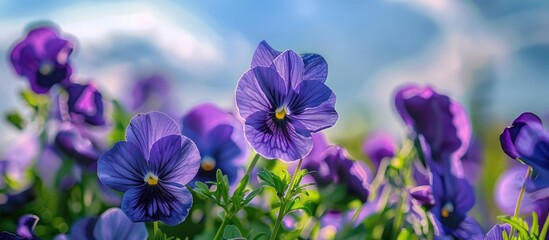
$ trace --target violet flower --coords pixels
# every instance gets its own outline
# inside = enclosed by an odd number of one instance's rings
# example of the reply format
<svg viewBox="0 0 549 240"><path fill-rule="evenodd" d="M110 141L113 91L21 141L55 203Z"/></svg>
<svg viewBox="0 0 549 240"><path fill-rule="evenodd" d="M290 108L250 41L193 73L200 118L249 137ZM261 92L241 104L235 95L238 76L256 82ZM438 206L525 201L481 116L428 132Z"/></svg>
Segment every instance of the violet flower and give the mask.
<svg viewBox="0 0 549 240"><path fill-rule="evenodd" d="M104 125L105 121L103 105L103 99L101 93L97 89L94 83L82 84L72 83L66 87L68 94L68 111L70 115L72 121L77 122L85 122L92 125Z"/></svg>
<svg viewBox="0 0 549 240"><path fill-rule="evenodd" d="M96 143L92 141L92 138L86 135L86 131L83 127L72 124L70 122L66 122L60 124L59 128L54 140L54 146L58 149L63 153L75 160L84 167L91 168L95 169L97 161L102 152L99 147Z"/></svg>
<svg viewBox="0 0 549 240"><path fill-rule="evenodd" d="M420 141L424 156L431 170L437 171L441 173L445 172L449 169L452 169L453 173L459 176L463 175L460 160L467 150L471 136L471 126L466 112L463 106L446 96L435 92L433 88L429 87L420 87L413 85L409 85L398 90L395 97L395 104L397 111L405 123L415 135L414 137Z"/></svg>
<svg viewBox="0 0 549 240"><path fill-rule="evenodd" d="M30 30L23 40L17 43L11 51L10 56L11 63L18 75L25 77L29 80L32 90L37 93L45 93L49 91L52 86L58 83L65 85L69 83L69 78L72 72L72 68L69 62L69 56L73 49L73 44L60 36L58 30L50 26L40 26Z"/></svg>
<svg viewBox="0 0 549 240"><path fill-rule="evenodd" d="M299 55L292 50L288 50L281 53L271 48L264 40L259 45L254 54L251 69L245 72L239 81L236 91L236 101L240 116L245 120L245 134L248 141L257 153L268 159L273 159L277 158L286 161L293 161L304 157L311 151L312 145L311 133L317 132L334 125L337 120L338 116L334 108L336 99L335 95L325 83L327 64L320 55L312 54Z"/></svg>
<svg viewBox="0 0 549 240"><path fill-rule="evenodd" d="M397 151L396 146L393 139L390 135L383 133L375 133L368 136L364 142L362 148L362 153L369 157L376 169L379 168L380 162L385 158L391 158L395 156Z"/></svg>
<svg viewBox="0 0 549 240"><path fill-rule="evenodd" d="M540 118L536 115L529 112L525 112L518 116L513 122L511 126L506 127L500 136L500 143L503 151L509 156L514 159L516 159L520 157L519 153L517 152L516 141L519 134L523 128L528 125L534 126L542 128L542 122Z"/></svg>
<svg viewBox="0 0 549 240"><path fill-rule="evenodd" d="M468 181L463 178L458 178L451 174L441 175L433 174L433 178L432 189L435 200L435 204L430 211L433 215L435 224L439 227L439 236L453 236L459 239L482 239L484 232L481 227L475 219L466 214L473 206L475 201L474 190Z"/></svg>
<svg viewBox="0 0 549 240"><path fill-rule="evenodd" d="M244 172L243 167L248 157L248 149L242 129L242 124L231 114L222 110L215 105L206 103L197 106L190 110L182 119L181 123L183 136L184 134L194 141L197 146L201 156L201 166L197 174L190 184L192 187L195 181L199 181L203 182L210 181L215 181L217 168L228 176L229 184L235 184Z"/></svg>
<svg viewBox="0 0 549 240"><path fill-rule="evenodd" d="M339 146L334 145L326 148L322 155L323 156L316 161L305 161L303 168L311 171L311 175L319 187L324 187L330 184L341 184L346 186L348 194L356 197L363 202L367 201L369 193L369 183L371 179L371 173L368 167L363 163L359 161L354 161L349 158L346 150Z"/></svg>
<svg viewBox="0 0 549 240"><path fill-rule="evenodd" d="M184 185L194 178L200 165L200 154L195 144L186 137L181 135L179 127L172 119L160 112L152 112L144 114L139 114L132 118L126 130L126 141L117 142L112 149L103 154L98 161L98 176L102 183L108 187L124 193L121 204L121 208L128 217L134 222L148 222L160 220L168 225L175 225L185 220L192 205L192 195Z"/></svg>

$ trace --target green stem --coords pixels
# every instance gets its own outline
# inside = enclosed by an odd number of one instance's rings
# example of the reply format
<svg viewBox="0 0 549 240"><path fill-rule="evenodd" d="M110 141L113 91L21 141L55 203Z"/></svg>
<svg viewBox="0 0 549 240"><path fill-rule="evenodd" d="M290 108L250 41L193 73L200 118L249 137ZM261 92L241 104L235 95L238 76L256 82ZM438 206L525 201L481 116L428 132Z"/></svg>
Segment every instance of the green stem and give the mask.
<svg viewBox="0 0 549 240"><path fill-rule="evenodd" d="M547 232L549 228L549 214L546 219L540 235L540 238L538 239L545 239Z"/></svg>
<svg viewBox="0 0 549 240"><path fill-rule="evenodd" d="M296 176L301 169L303 158L300 158L298 165L295 170L290 181L290 184L288 190L287 190L283 199L281 199L281 203L279 213L272 232L270 238L272 240L276 239L283 218L285 214L286 206L287 201L288 201L291 196L293 189L296 177Z"/></svg>
<svg viewBox="0 0 549 240"><path fill-rule="evenodd" d="M218 230L216 234L214 239L218 240L222 238L222 234L225 228L234 214L235 214L241 209L237 209L233 212L226 211L226 215L223 219L222 224ZM248 167L245 173L245 174L238 185L239 186L242 184L248 184L241 181L247 177L245 176L249 176L256 165L260 157L260 155L256 153L252 161Z"/></svg>
<svg viewBox="0 0 549 240"><path fill-rule="evenodd" d="M153 224L153 239L155 240L157 239L159 227L158 226L158 221L154 221Z"/></svg>
<svg viewBox="0 0 549 240"><path fill-rule="evenodd" d="M249 166L248 167L246 171L245 176L248 175L248 177L251 173L251 172L257 163L260 157L260 155L256 153L256 154L253 159Z"/></svg>
<svg viewBox="0 0 549 240"><path fill-rule="evenodd" d="M223 231L226 226L227 226L229 222L232 217L232 214L227 214L224 218L221 225L216 234L214 238L216 240L221 240L222 238Z"/></svg>
<svg viewBox="0 0 549 240"><path fill-rule="evenodd" d="M532 170L532 168L528 166L527 170L523 185L522 186L519 195L516 205L514 213L514 218L517 219L519 215L521 206L525 191L526 183L526 182L530 177ZM510 235L511 237L514 236L514 229L511 225L510 234L512 235Z"/></svg>

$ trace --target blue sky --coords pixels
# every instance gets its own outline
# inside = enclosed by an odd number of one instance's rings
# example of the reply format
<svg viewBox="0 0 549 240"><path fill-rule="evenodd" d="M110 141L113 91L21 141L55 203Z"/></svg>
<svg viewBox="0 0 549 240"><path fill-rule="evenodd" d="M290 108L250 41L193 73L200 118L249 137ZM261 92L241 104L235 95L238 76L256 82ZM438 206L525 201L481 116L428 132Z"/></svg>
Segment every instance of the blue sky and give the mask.
<svg viewBox="0 0 549 240"><path fill-rule="evenodd" d="M264 2L252 1L227 2L221 1L82 1L0 1L0 54L7 56L9 48L23 33L26 25L34 21L47 20L54 22L65 32L78 39L78 45L73 57L76 78L84 80L93 79L108 96L121 96L127 94L132 82L151 73L160 73L166 76L174 86L172 93L182 114L196 102L211 101L228 108L234 105L233 95L236 82L249 65L254 48L262 40L267 40L274 48L319 53L327 59L329 66L328 84L338 96L337 108L342 118L332 133L337 135L338 129L349 129L349 123L363 131L374 128L399 134L399 120L392 109L392 95L395 88L406 83L430 84L463 102L469 108L480 107L488 121L507 122L522 111L533 111L542 115L546 113L549 87L547 64L549 59L549 26L547 4L540 1L517 3L513 1L484 1L479 5L471 1L395 1L351 1L341 5L334 2L305 0ZM28 84L11 70L6 58L0 58L1 90L0 112L23 106L17 98L17 91Z"/></svg>

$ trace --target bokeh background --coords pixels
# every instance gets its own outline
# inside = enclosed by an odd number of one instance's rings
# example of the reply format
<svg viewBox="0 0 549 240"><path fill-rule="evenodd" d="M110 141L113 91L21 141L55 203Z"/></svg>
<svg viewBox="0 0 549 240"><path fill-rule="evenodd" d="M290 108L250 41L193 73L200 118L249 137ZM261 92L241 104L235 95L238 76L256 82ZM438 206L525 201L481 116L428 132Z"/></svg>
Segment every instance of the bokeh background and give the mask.
<svg viewBox="0 0 549 240"><path fill-rule="evenodd" d="M323 55L329 63L328 85L336 92L340 121L327 133L332 140L348 147L355 158L365 159L358 150L367 133L386 132L393 135L396 141L404 137L404 130L393 108L392 99L395 88L406 83L429 84L462 102L471 114L475 134L485 149L476 187L477 199L474 214L487 231L500 212L494 203L494 187L500 174L513 162L505 157L499 146L498 135L519 113L530 110L549 121L549 1L486 0L482 1L419 0L409 1L367 1L325 2L309 0L265 2L261 1L80 1L69 0L46 1L0 1L0 100L0 113L24 107L18 94L29 82L16 76L8 61L8 53L14 42L21 37L29 24L49 20L79 41L72 58L76 78L94 79L105 96L119 99L128 105L132 86L137 81L152 75L162 75L171 85L172 110L181 115L198 102L214 102L226 108L234 108L234 90L241 75L249 66L254 49L261 40L266 40L276 49L282 50L290 48L299 52L313 52ZM4 121L0 125L0 144L5 145L18 133Z"/></svg>

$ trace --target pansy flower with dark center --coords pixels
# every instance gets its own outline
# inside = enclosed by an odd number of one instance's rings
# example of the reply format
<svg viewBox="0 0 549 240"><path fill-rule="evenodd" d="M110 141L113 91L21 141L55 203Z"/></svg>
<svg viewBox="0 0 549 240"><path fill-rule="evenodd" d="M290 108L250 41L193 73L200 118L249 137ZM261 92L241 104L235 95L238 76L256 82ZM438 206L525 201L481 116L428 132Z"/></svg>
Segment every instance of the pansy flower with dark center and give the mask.
<svg viewBox="0 0 549 240"><path fill-rule="evenodd" d="M459 239L482 239L484 232L476 220L467 214L469 210L473 207L475 200L474 190L469 182L464 178L458 178L451 174L447 174L443 175L433 174L432 185L432 192L434 197L435 203L430 211L433 215L435 224L439 228L438 236L453 236Z"/></svg>
<svg viewBox="0 0 549 240"><path fill-rule="evenodd" d="M126 141L117 142L112 149L104 153L98 161L98 175L101 182L108 187L124 193L121 204L121 208L128 217L134 222L150 222L159 220L168 225L175 225L185 220L192 205L192 195L185 185L194 178L200 165L200 155L196 146L190 139L181 135L179 127L172 119L160 112L152 112L144 114L139 114L132 118L126 130Z"/></svg>
<svg viewBox="0 0 549 240"><path fill-rule="evenodd" d="M406 124L410 129L414 139L420 140L425 157L431 171L437 171L441 173L447 172L451 168L459 176L463 175L461 164L461 158L467 151L471 137L471 127L468 116L463 106L447 96L435 92L433 88L411 85L403 87L397 91L395 98L395 105L398 113Z"/></svg>
<svg viewBox="0 0 549 240"><path fill-rule="evenodd" d="M289 49L281 53L271 48L264 40L259 45L254 54L251 69L245 72L239 81L236 91L236 101L240 116L245 120L245 134L248 141L257 153L268 159L273 159L277 158L286 161L293 161L304 157L311 151L312 145L311 133L317 132L334 125L338 117L334 107L336 98L331 89L324 83L327 75L327 64L321 56L316 54L308 54L300 55Z"/></svg>
<svg viewBox="0 0 549 240"><path fill-rule="evenodd" d="M72 69L69 63L69 56L73 49L73 44L66 39L62 38L54 27L48 26L40 26L30 30L24 39L17 43L11 51L10 58L12 64L18 75L26 77L30 82L32 90L37 93L45 93L49 91L52 86L58 83L68 84Z"/></svg>
<svg viewBox="0 0 549 240"><path fill-rule="evenodd" d="M22 216L19 220L16 232L16 234L11 233L4 231L5 232L0 232L0 239L5 240L22 240L26 239L31 240L37 240L41 239L37 236L36 237L35 230L34 232L37 222L39 221L39 217L35 215L29 214L25 214L27 215Z"/></svg>
<svg viewBox="0 0 549 240"><path fill-rule="evenodd" d="M72 121L79 122L85 122L92 125L104 125L105 121L103 103L103 99L101 93L97 89L94 83L80 84L75 83L71 83L66 89L68 93L68 111Z"/></svg>
<svg viewBox="0 0 549 240"><path fill-rule="evenodd" d="M249 151L243 134L242 125L232 114L222 110L215 105L206 103L197 106L190 110L182 119L182 133L187 136L196 143L201 155L201 166L196 176L191 183L191 186L196 181L206 182L207 181L215 181L217 169L220 169L223 173L227 175L230 184L236 183L239 178L239 175L243 175L244 171L243 167L248 156Z"/></svg>

